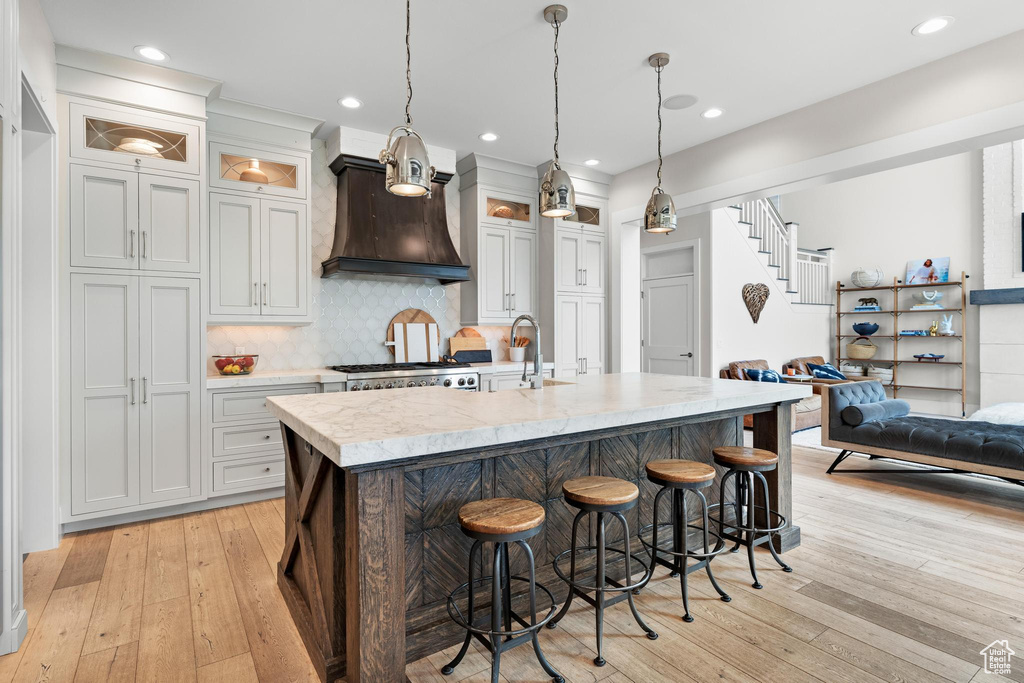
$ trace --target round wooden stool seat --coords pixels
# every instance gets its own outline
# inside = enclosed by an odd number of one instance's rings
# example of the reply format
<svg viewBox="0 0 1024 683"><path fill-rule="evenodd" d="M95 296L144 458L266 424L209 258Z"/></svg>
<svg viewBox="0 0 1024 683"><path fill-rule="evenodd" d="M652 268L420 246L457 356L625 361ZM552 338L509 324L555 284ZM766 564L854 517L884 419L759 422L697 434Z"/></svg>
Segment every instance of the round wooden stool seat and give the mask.
<svg viewBox="0 0 1024 683"><path fill-rule="evenodd" d="M610 506L627 504L637 499L639 492L637 486L628 481L612 477L600 476L586 476L567 481L562 485L563 493L567 501L589 505Z"/></svg>
<svg viewBox="0 0 1024 683"><path fill-rule="evenodd" d="M731 446L715 447L712 452L716 464L735 469L744 469L769 470L774 468L778 462L778 455L770 451L749 447Z"/></svg>
<svg viewBox="0 0 1024 683"><path fill-rule="evenodd" d="M716 471L711 465L694 461L675 459L663 459L649 462L646 466L646 472L649 479L658 483L669 484L683 484L692 487L699 487L697 485L710 486L716 475Z"/></svg>
<svg viewBox="0 0 1024 683"><path fill-rule="evenodd" d="M461 526L465 531L495 536L504 536L522 533L539 527L545 519L545 509L540 505L530 501L512 498L493 498L474 501L465 505L460 509L458 517Z"/></svg>

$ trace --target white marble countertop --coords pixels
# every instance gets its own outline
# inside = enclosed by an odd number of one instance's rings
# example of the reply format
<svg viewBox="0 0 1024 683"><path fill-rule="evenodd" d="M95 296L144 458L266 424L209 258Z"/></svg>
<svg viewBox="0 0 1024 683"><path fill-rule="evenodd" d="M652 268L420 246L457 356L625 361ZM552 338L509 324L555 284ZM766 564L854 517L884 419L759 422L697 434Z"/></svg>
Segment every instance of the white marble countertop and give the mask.
<svg viewBox="0 0 1024 683"><path fill-rule="evenodd" d="M267 402L270 412L341 467L348 467L595 430L800 399L811 395L811 386L635 373L579 376L571 383L538 390L525 389L496 392L466 392L430 387L387 392L332 393L270 397Z"/></svg>
<svg viewBox="0 0 1024 683"><path fill-rule="evenodd" d="M324 368L294 370L270 371L263 372L258 370L250 375L230 375L211 374L207 376L207 389L250 388L264 386L310 383L327 384L346 381L346 374ZM487 363L471 363L472 368L482 375L521 372L522 364L506 360ZM542 367L546 370L553 370L554 362L545 362ZM529 365L532 369L532 360Z"/></svg>

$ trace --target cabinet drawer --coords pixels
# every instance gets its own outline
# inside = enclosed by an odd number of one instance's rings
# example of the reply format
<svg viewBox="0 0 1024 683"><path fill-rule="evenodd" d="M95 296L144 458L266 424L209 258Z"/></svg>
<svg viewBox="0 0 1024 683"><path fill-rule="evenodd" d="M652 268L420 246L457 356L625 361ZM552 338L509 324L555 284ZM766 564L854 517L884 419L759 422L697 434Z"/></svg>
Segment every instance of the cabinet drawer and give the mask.
<svg viewBox="0 0 1024 683"><path fill-rule="evenodd" d="M266 457L214 463L214 475L212 488L214 492L244 489L267 488L283 485L285 461L282 456L268 456Z"/></svg>
<svg viewBox="0 0 1024 683"><path fill-rule="evenodd" d="M298 387L215 393L213 397L213 422L218 423L243 420L265 419L274 420L266 405L266 398L272 396L317 393L317 386Z"/></svg>
<svg viewBox="0 0 1024 683"><path fill-rule="evenodd" d="M272 422L259 424L222 427L213 428L213 457L216 458L265 453L283 454L283 448L281 428L279 422Z"/></svg>

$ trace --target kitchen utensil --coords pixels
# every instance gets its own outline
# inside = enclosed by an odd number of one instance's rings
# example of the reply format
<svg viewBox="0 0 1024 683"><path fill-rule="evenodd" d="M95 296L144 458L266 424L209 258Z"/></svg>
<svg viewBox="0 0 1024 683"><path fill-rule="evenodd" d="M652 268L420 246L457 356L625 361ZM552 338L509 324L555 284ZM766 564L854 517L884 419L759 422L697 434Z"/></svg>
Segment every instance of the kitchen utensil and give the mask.
<svg viewBox="0 0 1024 683"><path fill-rule="evenodd" d="M492 362L493 359L491 351L486 349L480 350L464 350L457 352L454 356L455 360L462 362L474 363L481 362Z"/></svg>
<svg viewBox="0 0 1024 683"><path fill-rule="evenodd" d="M483 338L480 332L474 328L470 327L464 327L459 329L454 336L462 338L462 337Z"/></svg>
<svg viewBox="0 0 1024 683"><path fill-rule="evenodd" d="M879 325L877 323L869 322L853 323L853 329L859 336L869 336L875 333L879 329Z"/></svg>
<svg viewBox="0 0 1024 683"><path fill-rule="evenodd" d="M396 323L406 324L407 323L423 323L428 324L432 323L436 325L436 322L430 314L420 309L411 308L405 310L394 316L388 326L386 334L386 340L385 344L396 358L396 362L405 362L408 357L408 353L402 353L402 360L399 360L400 351L397 347L399 343L404 344L404 336L400 338L396 338L394 327ZM434 360L437 359L436 342L434 345Z"/></svg>
<svg viewBox="0 0 1024 683"><path fill-rule="evenodd" d="M243 354L230 356L224 355L216 355L212 356L216 368L221 375L247 375L252 374L258 361L259 354Z"/></svg>
<svg viewBox="0 0 1024 683"><path fill-rule="evenodd" d="M438 358L437 323L411 323L395 323L393 329L396 339L395 349L397 362L436 362Z"/></svg>
<svg viewBox="0 0 1024 683"><path fill-rule="evenodd" d="M846 345L847 355L849 358L857 360L865 360L873 358L879 348L867 337L861 336ZM858 344L862 339L867 344Z"/></svg>
<svg viewBox="0 0 1024 683"><path fill-rule="evenodd" d="M464 350L487 350L487 341L482 337L456 337L449 338L449 352L453 355Z"/></svg>

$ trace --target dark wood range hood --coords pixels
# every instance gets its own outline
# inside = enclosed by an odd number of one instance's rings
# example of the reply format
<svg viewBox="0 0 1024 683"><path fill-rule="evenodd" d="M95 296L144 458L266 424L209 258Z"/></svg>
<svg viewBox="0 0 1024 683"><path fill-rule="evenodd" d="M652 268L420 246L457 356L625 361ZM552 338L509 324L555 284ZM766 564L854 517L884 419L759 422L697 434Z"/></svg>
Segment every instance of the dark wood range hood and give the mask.
<svg viewBox="0 0 1024 683"><path fill-rule="evenodd" d="M431 197L402 197L390 194L385 188L385 167L377 161L360 157L341 155L329 166L338 178L336 226L331 256L323 262L323 278L337 277L346 272L431 278L445 284L470 280L469 267L462 263L449 234L447 222L444 188L452 174L438 172L433 180Z"/></svg>

